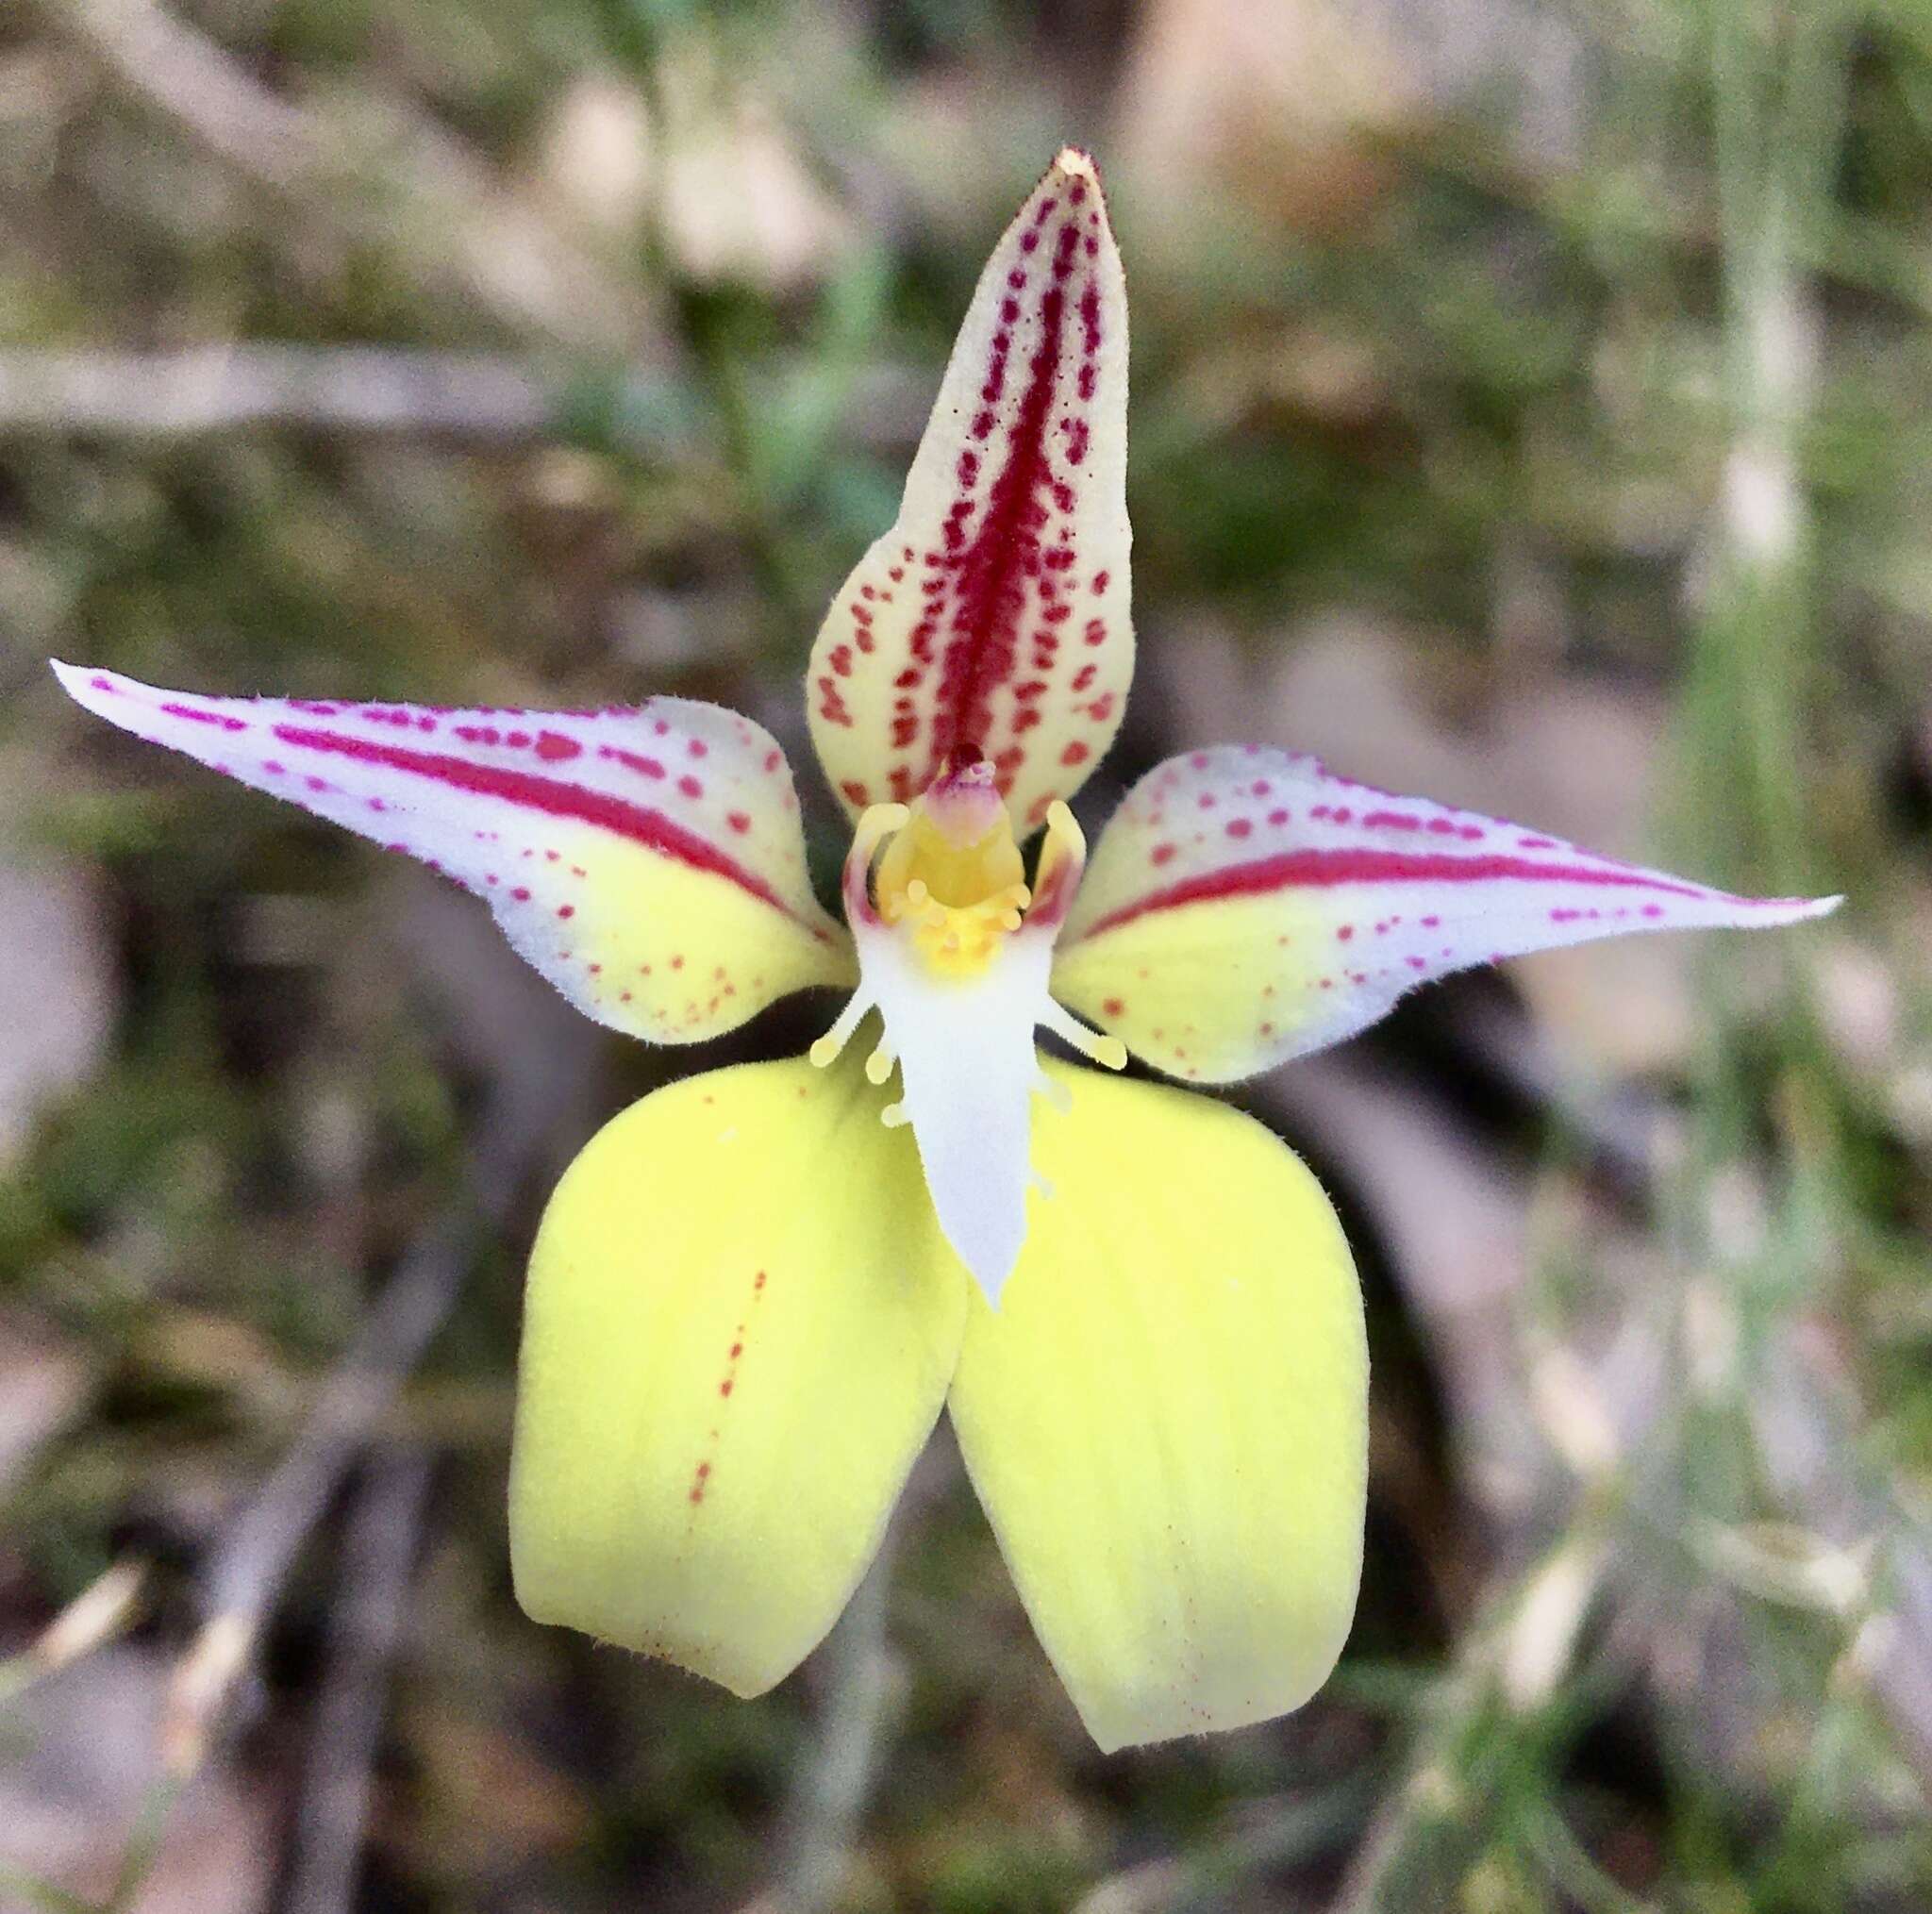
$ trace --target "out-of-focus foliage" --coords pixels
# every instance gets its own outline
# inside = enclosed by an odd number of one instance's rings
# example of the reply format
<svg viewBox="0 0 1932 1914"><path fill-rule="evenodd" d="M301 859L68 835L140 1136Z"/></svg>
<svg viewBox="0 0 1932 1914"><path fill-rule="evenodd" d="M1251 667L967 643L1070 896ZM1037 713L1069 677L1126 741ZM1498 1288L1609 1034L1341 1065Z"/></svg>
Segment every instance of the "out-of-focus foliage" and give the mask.
<svg viewBox="0 0 1932 1914"><path fill-rule="evenodd" d="M16 0L0 17L0 1906L911 1908L1910 1909L1932 1902L1932 32L1908 0ZM608 1112L692 1059L599 1045L497 953L480 913L302 818L104 732L58 700L49 653L207 690L587 705L667 690L752 709L807 763L795 681L827 592L883 523L986 243L1062 139L1100 155L1133 287L1136 587L1144 661L1115 779L1188 742L1236 737L1317 748L1341 768L1758 890L1845 890L1840 917L1788 939L1643 940L1544 957L1421 998L1372 1038L1249 1089L1341 1200L1368 1280L1376 1387L1369 1566L1354 1646L1325 1695L1286 1723L1110 1761L1094 1755L1048 1672L944 1440L920 1468L888 1567L821 1656L758 1706L524 1621L508 1596L502 1514L520 1260L549 1167ZM435 1330L395 1403L329 1459L316 1433L360 1338L404 1352ZM813 1005L764 1018L728 1054L796 1051L823 1021ZM390 1306L425 1257L453 1275L408 1322ZM205 1624L242 1603L247 1653ZM481 1242L438 1235L484 1201Z"/></svg>

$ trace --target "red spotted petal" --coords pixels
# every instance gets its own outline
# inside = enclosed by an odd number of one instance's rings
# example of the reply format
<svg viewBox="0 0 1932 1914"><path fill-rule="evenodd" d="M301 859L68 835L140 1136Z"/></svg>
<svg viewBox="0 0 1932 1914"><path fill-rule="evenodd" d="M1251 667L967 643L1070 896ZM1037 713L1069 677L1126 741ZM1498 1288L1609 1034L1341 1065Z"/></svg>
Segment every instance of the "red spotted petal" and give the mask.
<svg viewBox="0 0 1932 1914"><path fill-rule="evenodd" d="M63 685L79 703L120 726L427 863L484 899L516 949L579 1007L603 1024L652 1040L691 1040L736 1026L775 997L809 984L848 982L853 974L849 941L810 893L791 773L774 741L758 725L720 707L666 698L636 708L549 713L324 701L224 698L167 692L104 671L55 665Z"/></svg>
<svg viewBox="0 0 1932 1914"><path fill-rule="evenodd" d="M1100 838L1062 938L1052 982L1056 996L1118 1036L1143 1059L1187 1079L1229 1080L1344 1039L1381 1017L1407 990L1458 968L1631 931L1783 924L1829 912L1838 899L1747 899L1602 857L1507 822L1381 791L1325 772L1313 758L1257 748L1222 747L1168 760L1138 783Z"/></svg>
<svg viewBox="0 0 1932 1914"><path fill-rule="evenodd" d="M1088 156L1068 148L1034 190L984 269L908 478L898 521L870 550L839 593L814 644L807 688L814 740L828 777L850 808L916 797L950 760L993 762L1001 792L1024 830L1042 823L1049 804L1076 791L1118 730L1132 667L1124 475L1127 333L1124 282L1097 173Z"/></svg>

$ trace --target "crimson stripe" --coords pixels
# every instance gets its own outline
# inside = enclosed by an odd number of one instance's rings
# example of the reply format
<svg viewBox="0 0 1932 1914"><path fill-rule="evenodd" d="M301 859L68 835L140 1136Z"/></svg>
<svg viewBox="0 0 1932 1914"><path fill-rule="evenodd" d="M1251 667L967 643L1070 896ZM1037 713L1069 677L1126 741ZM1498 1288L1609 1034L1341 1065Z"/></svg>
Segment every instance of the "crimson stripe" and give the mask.
<svg viewBox="0 0 1932 1914"><path fill-rule="evenodd" d="M1710 891L1636 872L1588 866L1547 864L1505 856L1461 857L1342 847L1297 850L1185 879L1108 912L1082 933L1087 939L1152 912L1193 903L1263 894L1292 888L1324 889L1360 883L1397 882L1557 881L1613 888L1634 888L1698 900L1713 897Z"/></svg>
<svg viewBox="0 0 1932 1914"><path fill-rule="evenodd" d="M541 775L312 728L277 724L272 734L283 743L406 772L460 791L499 799L546 815L587 823L696 870L726 879L801 924L822 940L827 940L825 931L799 917L763 880L696 834L660 813L609 794Z"/></svg>

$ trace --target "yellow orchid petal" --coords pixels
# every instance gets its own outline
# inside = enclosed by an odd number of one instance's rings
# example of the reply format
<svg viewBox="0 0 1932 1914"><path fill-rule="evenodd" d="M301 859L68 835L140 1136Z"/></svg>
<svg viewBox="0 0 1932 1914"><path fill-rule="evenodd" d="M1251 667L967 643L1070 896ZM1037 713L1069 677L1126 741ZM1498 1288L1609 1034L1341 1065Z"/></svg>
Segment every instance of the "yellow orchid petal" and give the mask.
<svg viewBox="0 0 1932 1914"><path fill-rule="evenodd" d="M1105 1749L1255 1723L1301 1706L1328 1675L1349 1629L1359 1574L1365 1501L1367 1358L1360 1295L1340 1222L1311 1173L1259 1123L1203 1097L1052 1065L1076 1090L1067 1113L1041 1112L1035 1142L1054 1199L1034 1205L1031 1235L997 1313L974 1295L950 1406L965 1457L1035 1627L1094 1739Z"/></svg>
<svg viewBox="0 0 1932 1914"><path fill-rule="evenodd" d="M1634 931L1781 925L1830 912L1839 899L1737 897L1662 872L1630 866L1508 822L1376 790L1327 772L1311 757L1256 747L1223 746L1172 758L1146 774L1123 802L1096 846L1058 949L1051 986L1059 999L1122 1039L1142 1060L1191 1081L1224 1082L1345 1039L1378 1019L1409 989L1470 965Z"/></svg>
<svg viewBox="0 0 1932 1914"><path fill-rule="evenodd" d="M811 985L849 983L856 973L848 939L811 895L791 771L772 736L737 713L690 700L656 699L640 707L554 713L175 694L103 671L55 665L64 688L82 705L124 728L425 862L484 899L517 951L590 1017L625 1033L657 1041L693 1041L736 1027L777 997Z"/></svg>
<svg viewBox="0 0 1932 1914"><path fill-rule="evenodd" d="M822 1072L800 1060L713 1072L656 1092L608 1124L576 1160L550 1203L532 1255L525 1315L510 1494L511 1554L518 1598L528 1614L665 1657L748 1697L774 1686L825 1635L874 1552L894 1500L942 1405L962 1333L965 1276L940 1243L910 1139L879 1123L877 1095L856 1067Z"/></svg>
<svg viewBox="0 0 1932 1914"><path fill-rule="evenodd" d="M874 543L838 594L814 645L807 686L812 732L825 774L855 815L874 802L910 802L952 762L989 759L1023 833L1082 784L1118 729L1132 669L1125 493L1127 323L1124 282L1095 166L1083 152L1063 150L1012 222L986 266L962 325L891 530Z"/></svg>

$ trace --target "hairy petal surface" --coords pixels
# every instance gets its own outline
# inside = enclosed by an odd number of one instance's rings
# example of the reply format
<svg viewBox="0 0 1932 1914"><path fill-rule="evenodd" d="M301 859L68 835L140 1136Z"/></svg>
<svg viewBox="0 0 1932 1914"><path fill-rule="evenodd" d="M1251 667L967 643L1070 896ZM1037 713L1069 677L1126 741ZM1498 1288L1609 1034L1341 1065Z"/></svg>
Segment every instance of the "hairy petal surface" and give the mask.
<svg viewBox="0 0 1932 1914"><path fill-rule="evenodd" d="M1125 494L1127 327L1124 282L1096 171L1085 155L1068 148L1038 185L987 262L958 337L892 528L871 548L837 596L813 648L807 689L813 736L827 776L855 814L872 802L911 800L952 760L989 759L1022 831L1041 824L1051 802L1078 789L1118 729L1132 667Z"/></svg>
<svg viewBox="0 0 1932 1914"><path fill-rule="evenodd" d="M589 713L436 708L404 705L211 697L161 691L108 672L56 664L62 684L79 703L124 728L425 862L486 900L515 949L598 1023L653 1041L695 1040L737 1026L776 997L809 985L849 982L855 972L848 940L809 891L791 773L774 741L758 725L724 708L674 698Z"/></svg>
<svg viewBox="0 0 1932 1914"><path fill-rule="evenodd" d="M1782 924L1829 912L1838 899L1747 899L1598 856L1514 824L1373 789L1326 772L1311 757L1255 747L1221 747L1167 760L1137 783L1099 840L1062 938L1052 981L1056 995L1121 1038L1143 1060L1188 1079L1229 1081L1349 1037L1382 1016L1407 990L1450 972L1525 953L1635 931Z"/></svg>
<svg viewBox="0 0 1932 1914"><path fill-rule="evenodd" d="M1326 1679L1348 1631L1358 1584L1365 1504L1367 1353L1359 1291L1338 1218L1307 1169L1257 1123L1204 1098L1056 1065L1053 1074L1078 1085L1069 1113L1041 1112L1037 1144L1056 1198L1036 1207L1032 1233L997 1314L974 1295L950 1405L964 1456L1036 1629L1090 1731L1104 1749L1245 1724L1297 1707Z"/></svg>
<svg viewBox="0 0 1932 1914"><path fill-rule="evenodd" d="M853 1067L822 1072L801 1060L710 1073L658 1091L612 1121L578 1157L551 1200L533 1252L525 1313L509 1506L517 1598L529 1614L671 1659L747 1697L770 1689L825 1635L875 1550L893 1502L942 1405L962 1335L966 1277L938 1239L909 1138L879 1124L877 1094Z"/></svg>

